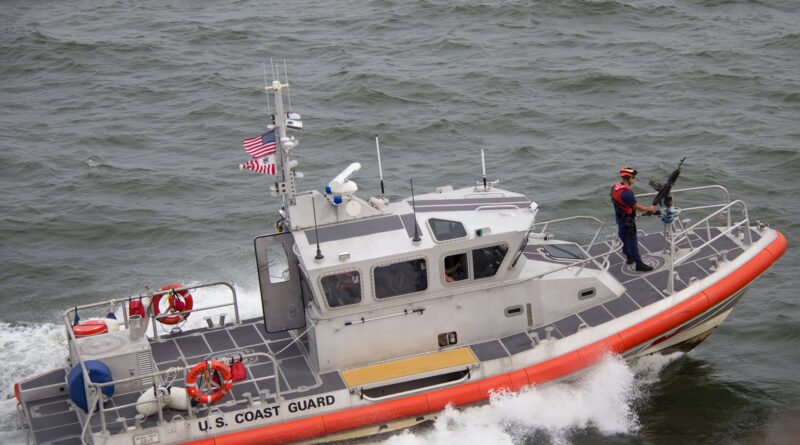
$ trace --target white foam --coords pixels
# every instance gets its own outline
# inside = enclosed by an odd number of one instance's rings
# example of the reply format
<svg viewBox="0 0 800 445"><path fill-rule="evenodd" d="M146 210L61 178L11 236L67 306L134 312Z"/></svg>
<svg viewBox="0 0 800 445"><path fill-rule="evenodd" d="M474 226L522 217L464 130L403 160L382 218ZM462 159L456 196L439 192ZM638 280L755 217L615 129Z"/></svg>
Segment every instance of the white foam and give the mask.
<svg viewBox="0 0 800 445"><path fill-rule="evenodd" d="M577 429L593 428L605 435L636 432L640 426L634 407L641 394L639 381L634 370L619 357L609 357L575 382L549 384L528 388L516 394L508 393L495 394L487 405L460 410L448 409L436 420L432 429L426 429L413 433L405 432L379 443L383 445L441 445L457 443L463 445L524 443L526 437L536 434L546 434L552 443L568 445L570 436Z"/></svg>
<svg viewBox="0 0 800 445"><path fill-rule="evenodd" d="M636 374L637 381L639 381L643 384L651 384L658 381L660 372L668 365L685 354L682 352L676 352L666 355L657 354L640 357L629 364Z"/></svg>
<svg viewBox="0 0 800 445"><path fill-rule="evenodd" d="M50 323L38 324L11 324L0 321L0 443L7 444L26 444L25 433L21 430L16 409L17 402L13 395L13 384L32 376L55 368L64 366L66 337L63 325L58 325Z"/></svg>

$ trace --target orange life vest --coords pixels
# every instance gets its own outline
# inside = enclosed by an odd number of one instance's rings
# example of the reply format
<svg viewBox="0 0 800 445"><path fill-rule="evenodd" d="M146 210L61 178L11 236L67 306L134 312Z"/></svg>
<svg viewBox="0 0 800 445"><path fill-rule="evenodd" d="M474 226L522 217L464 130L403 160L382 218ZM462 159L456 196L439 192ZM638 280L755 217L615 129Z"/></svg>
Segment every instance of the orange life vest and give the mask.
<svg viewBox="0 0 800 445"><path fill-rule="evenodd" d="M623 201L622 196L623 192L632 189L626 184L621 182L614 185L611 192L611 197L613 204L617 207L622 210L625 215L632 215L634 212L634 207L627 204Z"/></svg>

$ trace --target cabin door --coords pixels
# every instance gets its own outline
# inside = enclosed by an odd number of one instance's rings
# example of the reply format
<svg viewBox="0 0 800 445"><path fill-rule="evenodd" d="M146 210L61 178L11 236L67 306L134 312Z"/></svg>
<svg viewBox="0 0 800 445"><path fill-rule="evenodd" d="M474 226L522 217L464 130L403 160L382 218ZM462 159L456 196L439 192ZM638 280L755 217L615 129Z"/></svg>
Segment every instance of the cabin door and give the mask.
<svg viewBox="0 0 800 445"><path fill-rule="evenodd" d="M272 333L305 327L305 317L298 262L293 250L294 240L291 232L259 236L254 241L264 319L267 332Z"/></svg>

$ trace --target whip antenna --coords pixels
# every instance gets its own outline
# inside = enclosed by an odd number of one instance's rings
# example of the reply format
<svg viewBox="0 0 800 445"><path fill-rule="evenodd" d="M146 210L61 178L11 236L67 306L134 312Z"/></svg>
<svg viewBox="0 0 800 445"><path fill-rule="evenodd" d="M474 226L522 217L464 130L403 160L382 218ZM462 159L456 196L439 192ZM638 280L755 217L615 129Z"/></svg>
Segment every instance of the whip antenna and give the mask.
<svg viewBox="0 0 800 445"><path fill-rule="evenodd" d="M314 224L316 243L316 254L315 259L320 260L324 258L324 255L322 255L319 243L318 229L317 224L316 213L316 209L314 199L312 196L312 208L313 212Z"/></svg>
<svg viewBox="0 0 800 445"><path fill-rule="evenodd" d="M262 61L263 73L264 75L265 93L267 105L267 110L268 114L271 114L269 97L269 93L266 88L269 84L268 83L266 71L266 63Z"/></svg>
<svg viewBox="0 0 800 445"><path fill-rule="evenodd" d="M413 215L414 221L414 236L412 239L413 242L417 242L421 241L421 239L417 222L415 207L415 202L413 184L413 179L410 179L411 188L412 206Z"/></svg>
<svg viewBox="0 0 800 445"><path fill-rule="evenodd" d="M288 78L288 74L286 65L286 61L284 58L284 70L285 78L287 86L287 99L289 110L290 111L292 110L291 99L291 91L290 87L288 87L289 83Z"/></svg>
<svg viewBox="0 0 800 445"><path fill-rule="evenodd" d="M485 161L484 150L482 147L481 152L481 157L482 175L484 190L484 191L488 191L486 175Z"/></svg>
<svg viewBox="0 0 800 445"><path fill-rule="evenodd" d="M375 139L377 154L378 165L381 190L381 195L382 197L385 193L384 188L384 184L382 172L381 157L380 152L379 139L377 134L376 133L375 138ZM412 189L413 191L413 186ZM413 197L413 192L412 195Z"/></svg>
<svg viewBox="0 0 800 445"><path fill-rule="evenodd" d="M274 80L279 80L279 78L276 74L277 71L275 65L274 61L271 57L270 59L271 67L271 73Z"/></svg>

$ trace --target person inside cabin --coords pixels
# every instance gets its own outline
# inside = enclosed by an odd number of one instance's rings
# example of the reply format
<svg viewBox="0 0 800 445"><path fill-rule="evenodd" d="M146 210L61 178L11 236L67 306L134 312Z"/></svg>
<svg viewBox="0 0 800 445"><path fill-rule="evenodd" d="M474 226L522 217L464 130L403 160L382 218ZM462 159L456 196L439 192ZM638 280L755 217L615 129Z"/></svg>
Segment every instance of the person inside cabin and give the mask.
<svg viewBox="0 0 800 445"><path fill-rule="evenodd" d="M445 281L449 283L462 280L467 278L465 263L466 259L466 254L459 254L446 257L444 261L445 271Z"/></svg>
<svg viewBox="0 0 800 445"><path fill-rule="evenodd" d="M339 274L327 277L323 281L325 288L325 292L328 298L329 303L332 307L336 307L348 305L356 303L360 301L360 286L359 279L356 272L345 272Z"/></svg>
<svg viewBox="0 0 800 445"><path fill-rule="evenodd" d="M627 265L635 264L636 271L646 272L654 269L642 261L638 248L638 243L636 223L636 211L653 212L657 210L655 205L646 206L638 203L631 187L636 181L637 171L631 167L625 166L620 169L621 181L613 186L611 193L612 202L618 227L618 235L623 243L622 250L626 257Z"/></svg>

